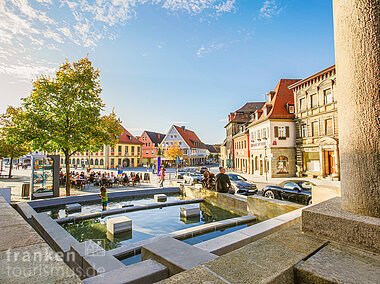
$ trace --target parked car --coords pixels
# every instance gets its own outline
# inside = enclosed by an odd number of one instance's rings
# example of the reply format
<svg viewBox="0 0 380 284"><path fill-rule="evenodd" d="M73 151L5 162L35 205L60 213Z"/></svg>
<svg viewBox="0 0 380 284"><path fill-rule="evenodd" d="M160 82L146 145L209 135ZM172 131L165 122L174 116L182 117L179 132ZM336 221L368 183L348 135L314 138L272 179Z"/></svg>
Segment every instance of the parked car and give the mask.
<svg viewBox="0 0 380 284"><path fill-rule="evenodd" d="M311 182L304 180L286 180L277 185L273 185L265 186L262 192L263 196L268 198L285 200L301 204L307 205L312 204L312 197L311 190L315 184Z"/></svg>
<svg viewBox="0 0 380 284"><path fill-rule="evenodd" d="M183 179L184 175L188 172L184 170L178 170L177 173L177 178L179 179Z"/></svg>
<svg viewBox="0 0 380 284"><path fill-rule="evenodd" d="M203 175L199 173L195 172L187 172L183 177L183 183L186 184L194 185L196 183L201 183L203 178Z"/></svg>
<svg viewBox="0 0 380 284"><path fill-rule="evenodd" d="M258 192L256 184L249 182L247 179L240 175L234 174L228 174L229 177L232 185L232 188L235 192L235 194L250 195L256 194Z"/></svg>

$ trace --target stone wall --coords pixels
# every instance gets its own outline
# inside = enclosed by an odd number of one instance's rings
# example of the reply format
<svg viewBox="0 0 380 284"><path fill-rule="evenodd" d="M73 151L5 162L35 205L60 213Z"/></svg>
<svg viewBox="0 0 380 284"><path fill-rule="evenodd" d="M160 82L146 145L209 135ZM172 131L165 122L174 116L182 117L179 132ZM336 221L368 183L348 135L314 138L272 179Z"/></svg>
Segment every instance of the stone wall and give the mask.
<svg viewBox="0 0 380 284"><path fill-rule="evenodd" d="M242 197L224 193L220 193L213 191L187 186L181 186L181 191L186 197L193 198L202 198L207 202L213 205L232 212L236 214L245 215L250 214L256 216L260 221L270 219L303 207L305 206L302 205L286 201L271 199L256 195L247 197Z"/></svg>
<svg viewBox="0 0 380 284"><path fill-rule="evenodd" d="M260 220L265 220L276 217L278 216L292 211L303 207L303 205L293 203L286 201L269 199L261 196L249 196L247 199L247 212L255 216Z"/></svg>
<svg viewBox="0 0 380 284"><path fill-rule="evenodd" d="M192 198L203 198L207 202L215 206L220 207L233 213L241 215L248 215L247 208L247 203L246 199L242 197L238 197L227 193L220 193L213 191L187 186L181 186L181 190L183 194L187 197Z"/></svg>

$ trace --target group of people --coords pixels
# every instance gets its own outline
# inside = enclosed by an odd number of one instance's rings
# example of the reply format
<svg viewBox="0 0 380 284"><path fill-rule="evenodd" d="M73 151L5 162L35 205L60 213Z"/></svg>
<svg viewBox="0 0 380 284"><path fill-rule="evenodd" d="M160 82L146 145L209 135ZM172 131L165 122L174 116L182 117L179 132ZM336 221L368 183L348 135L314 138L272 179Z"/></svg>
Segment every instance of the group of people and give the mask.
<svg viewBox="0 0 380 284"><path fill-rule="evenodd" d="M142 179L141 174L131 172L129 176L127 173L115 174L112 172L105 172L97 171L99 172L92 171L89 173L82 172L78 172L72 171L74 172L70 172L70 177L71 185L79 189L83 188L87 184L93 184L96 186L106 186L111 187L115 185L121 185L126 186L140 184ZM66 180L66 174L61 171L60 174L60 183L64 184Z"/></svg>

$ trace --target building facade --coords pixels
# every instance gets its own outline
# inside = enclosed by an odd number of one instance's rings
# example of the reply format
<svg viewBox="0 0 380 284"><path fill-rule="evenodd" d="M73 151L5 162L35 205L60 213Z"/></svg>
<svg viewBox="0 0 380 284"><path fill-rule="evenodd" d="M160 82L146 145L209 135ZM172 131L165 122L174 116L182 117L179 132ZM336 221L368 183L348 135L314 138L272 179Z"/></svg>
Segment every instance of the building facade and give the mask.
<svg viewBox="0 0 380 284"><path fill-rule="evenodd" d="M240 125L240 130L237 134L233 136L234 154L234 159L235 170L244 173L250 173L250 163L249 159L250 155L249 138L249 131L247 127L246 129L246 125L242 125L241 127Z"/></svg>
<svg viewBox="0 0 380 284"><path fill-rule="evenodd" d="M221 149L221 161L221 166L228 168L235 168L234 161L235 163L234 150L234 145L233 138L240 130L240 126L250 121L252 114L263 106L264 102L248 102L243 106L239 109L233 112L228 115L228 122L225 126L226 132L226 138L223 143Z"/></svg>
<svg viewBox="0 0 380 284"><path fill-rule="evenodd" d="M122 126L122 132L119 137L118 141L114 147L104 145L100 151L96 152L75 153L70 159L70 166L80 168L88 167L92 168L109 169L116 168L120 166L125 167L137 167L141 165L142 157L141 146L142 148L142 143L127 130ZM64 159L61 155L61 165L64 161Z"/></svg>
<svg viewBox="0 0 380 284"><path fill-rule="evenodd" d="M296 134L297 175L322 178L328 177L338 179L340 175L339 162L339 146L338 131L337 102L335 94L336 76L335 66L334 65L317 73L288 87L293 91L295 99L295 112Z"/></svg>
<svg viewBox="0 0 380 284"><path fill-rule="evenodd" d="M290 177L295 176L296 171L295 162L295 138L296 140L294 117L294 102L293 93L287 88L299 80L296 79L281 79L273 91L269 92L267 101L261 109L255 111L254 116L248 126L249 131L250 163L250 174L267 178L284 177Z"/></svg>
<svg viewBox="0 0 380 284"><path fill-rule="evenodd" d="M148 165L155 163L156 163L157 159L157 154L158 148L165 136L165 134L158 133L149 131L144 131L140 137L139 138L139 139L142 144L142 163Z"/></svg>
<svg viewBox="0 0 380 284"><path fill-rule="evenodd" d="M168 147L176 145L181 149L182 155L182 161L183 165L188 166L199 165L205 163L209 155L209 151L205 145L193 131L185 128L185 126L181 126L172 125L168 132L162 141L160 147L165 151ZM167 158L163 157L163 161L169 160Z"/></svg>

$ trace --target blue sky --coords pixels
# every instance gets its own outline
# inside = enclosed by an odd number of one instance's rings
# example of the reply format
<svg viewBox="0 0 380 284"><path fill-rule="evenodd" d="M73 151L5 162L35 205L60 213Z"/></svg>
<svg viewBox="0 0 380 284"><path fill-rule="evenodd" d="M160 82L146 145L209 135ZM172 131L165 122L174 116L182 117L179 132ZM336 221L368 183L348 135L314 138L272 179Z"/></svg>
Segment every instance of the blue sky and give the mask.
<svg viewBox="0 0 380 284"><path fill-rule="evenodd" d="M114 108L126 128L137 136L144 130L166 132L173 123L193 129L205 143L220 143L224 140L227 115L248 101L265 100L265 93L273 89L280 78L303 78L334 64L332 5L330 0L114 0L85 0L0 0L0 112L4 112L7 105L20 105L20 99L30 93L32 80L40 74L51 74L67 57L71 62L87 55L101 72L102 97L107 106L105 111L109 113Z"/></svg>

